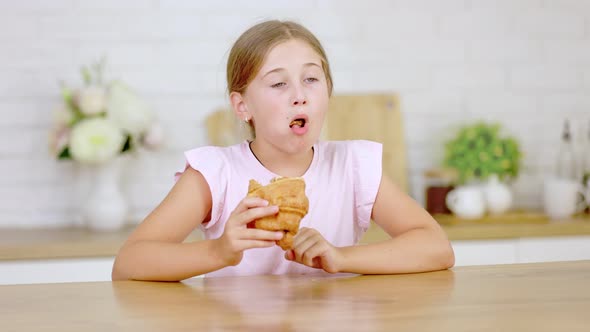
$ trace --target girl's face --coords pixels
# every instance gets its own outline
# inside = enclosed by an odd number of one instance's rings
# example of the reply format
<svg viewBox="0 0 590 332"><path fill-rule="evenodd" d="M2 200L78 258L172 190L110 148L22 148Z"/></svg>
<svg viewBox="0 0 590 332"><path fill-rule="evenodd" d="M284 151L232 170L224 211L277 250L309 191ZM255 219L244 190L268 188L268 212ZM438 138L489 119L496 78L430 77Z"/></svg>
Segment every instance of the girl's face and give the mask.
<svg viewBox="0 0 590 332"><path fill-rule="evenodd" d="M290 153L304 152L310 148L319 137L328 107L329 98L326 78L323 70L320 56L305 42L295 39L276 45L268 54L258 74L251 82L243 95L243 105L247 111L246 116L251 117L256 130L256 139L272 145L285 152Z"/></svg>

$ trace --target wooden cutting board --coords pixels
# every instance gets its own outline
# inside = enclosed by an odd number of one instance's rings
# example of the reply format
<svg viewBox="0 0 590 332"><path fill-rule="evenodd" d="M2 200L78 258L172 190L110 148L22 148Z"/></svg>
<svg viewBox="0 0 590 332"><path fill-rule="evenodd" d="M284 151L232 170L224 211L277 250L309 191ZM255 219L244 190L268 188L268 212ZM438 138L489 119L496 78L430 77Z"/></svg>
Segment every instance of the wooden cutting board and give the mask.
<svg viewBox="0 0 590 332"><path fill-rule="evenodd" d="M393 94L365 94L361 95L335 95L331 97L328 112L321 137L325 140L341 140L364 139L383 143L383 169L389 176L403 191L408 192L408 185L406 163L406 152L402 119L398 97ZM224 146L238 143L245 139L251 138L247 128L244 124L238 122L234 114L228 109L220 109L208 115L206 122L209 144Z"/></svg>
<svg viewBox="0 0 590 332"><path fill-rule="evenodd" d="M241 123L230 108L219 108L208 115L205 121L205 125L207 129L208 144L219 146L227 146L239 143L246 139L251 139L249 129L245 123Z"/></svg>
<svg viewBox="0 0 590 332"><path fill-rule="evenodd" d="M376 141L383 144L383 170L403 191L408 192L407 164L402 117L400 109L399 98L394 94L364 94L362 95L336 95L331 98L329 109L322 137L328 140L339 140L362 139Z"/></svg>

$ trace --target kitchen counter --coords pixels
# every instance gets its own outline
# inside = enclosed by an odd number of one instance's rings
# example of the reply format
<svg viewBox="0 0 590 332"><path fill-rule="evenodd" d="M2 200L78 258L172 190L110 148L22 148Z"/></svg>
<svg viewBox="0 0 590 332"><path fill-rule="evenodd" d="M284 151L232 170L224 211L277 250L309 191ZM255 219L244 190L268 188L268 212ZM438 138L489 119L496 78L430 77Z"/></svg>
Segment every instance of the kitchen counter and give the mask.
<svg viewBox="0 0 590 332"><path fill-rule="evenodd" d="M364 331L535 331L586 331L590 325L590 289L587 284L590 274L590 261L461 267L438 272L399 275L320 277L304 276L263 276L189 279L179 283L123 281L0 286L0 308L0 320L6 331L95 331L114 330L137 331L189 331L206 330L299 331L355 330Z"/></svg>
<svg viewBox="0 0 590 332"><path fill-rule="evenodd" d="M63 258L78 258L115 256L121 246L133 229L128 228L115 232L93 232L80 228L38 230L1 229L0 234L0 260L46 259ZM548 237L590 235L590 217L584 216L561 221L550 221L537 218L523 223L509 220L499 221L463 221L442 216L438 219L450 240L474 240L503 239L529 237ZM362 239L360 243L370 243L387 239L389 237L378 227L373 224ZM201 238L199 231L194 231L186 241L193 241Z"/></svg>
<svg viewBox="0 0 590 332"><path fill-rule="evenodd" d="M470 240L489 240L523 238L552 237L590 235L590 215L578 215L566 220L550 220L542 214L538 213L522 212L514 212L503 216L490 216L476 220L462 220L450 215L435 215L435 217L451 241ZM388 235L375 225L372 225L360 242L368 243L387 239Z"/></svg>

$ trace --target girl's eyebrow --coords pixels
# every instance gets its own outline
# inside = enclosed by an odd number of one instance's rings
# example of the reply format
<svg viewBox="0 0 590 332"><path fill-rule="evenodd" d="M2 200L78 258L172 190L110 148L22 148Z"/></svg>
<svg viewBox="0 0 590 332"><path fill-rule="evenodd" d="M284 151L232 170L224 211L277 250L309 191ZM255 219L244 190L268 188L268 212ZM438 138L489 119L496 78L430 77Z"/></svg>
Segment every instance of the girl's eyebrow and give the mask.
<svg viewBox="0 0 590 332"><path fill-rule="evenodd" d="M285 68L281 67L277 67L269 71L262 76L263 78L272 73L281 72L281 71L285 71ZM317 66L318 67L321 69L322 67L316 63L312 62L308 62L303 65L303 67Z"/></svg>

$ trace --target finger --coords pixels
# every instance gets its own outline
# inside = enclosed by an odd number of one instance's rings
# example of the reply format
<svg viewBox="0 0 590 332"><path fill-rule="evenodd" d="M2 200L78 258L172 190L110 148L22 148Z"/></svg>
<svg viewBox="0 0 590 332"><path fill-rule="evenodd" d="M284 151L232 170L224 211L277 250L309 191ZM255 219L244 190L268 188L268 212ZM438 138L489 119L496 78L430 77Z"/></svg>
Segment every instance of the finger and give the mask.
<svg viewBox="0 0 590 332"><path fill-rule="evenodd" d="M303 257L306 252L307 251L318 242L318 239L312 236L300 241L296 246L294 242L294 244L293 248L295 255L295 260L299 262L303 262Z"/></svg>
<svg viewBox="0 0 590 332"><path fill-rule="evenodd" d="M311 238L316 237L320 234L319 233L313 229L304 227L300 229L293 239L293 243L292 248L294 249L298 247L302 246L303 243L307 241Z"/></svg>
<svg viewBox="0 0 590 332"><path fill-rule="evenodd" d="M238 205L236 207L233 212L233 213L238 214L246 211L251 208L268 206L269 202L261 198L257 197L247 197L243 199L242 199Z"/></svg>
<svg viewBox="0 0 590 332"><path fill-rule="evenodd" d="M289 260L290 261L294 260L295 255L293 250L287 250L285 253L285 259Z"/></svg>
<svg viewBox="0 0 590 332"><path fill-rule="evenodd" d="M249 240L257 240L276 241L281 239L285 234L281 231L271 231L259 229L248 229L241 233L240 239Z"/></svg>
<svg viewBox="0 0 590 332"><path fill-rule="evenodd" d="M293 247L297 246L298 244L303 242L308 238L313 235L315 230L305 227L301 227L298 231L293 240Z"/></svg>
<svg viewBox="0 0 590 332"><path fill-rule="evenodd" d="M244 240L246 241L241 241L241 246L242 250L244 250L256 248L265 248L272 247L276 244L275 243L274 241L254 240Z"/></svg>
<svg viewBox="0 0 590 332"><path fill-rule="evenodd" d="M317 243L307 250L303 255L302 259L302 263L308 266L316 268L321 268L321 258L327 249L324 243Z"/></svg>
<svg viewBox="0 0 590 332"><path fill-rule="evenodd" d="M278 206L273 205L273 206L258 207L250 208L246 211L243 212L238 215L238 223L241 225L246 225L257 219L272 215L277 214L279 210Z"/></svg>
<svg viewBox="0 0 590 332"><path fill-rule="evenodd" d="M312 265L313 268L324 269L324 267L322 263L322 258L321 256L317 256L313 258ZM328 270L327 272L329 272Z"/></svg>

